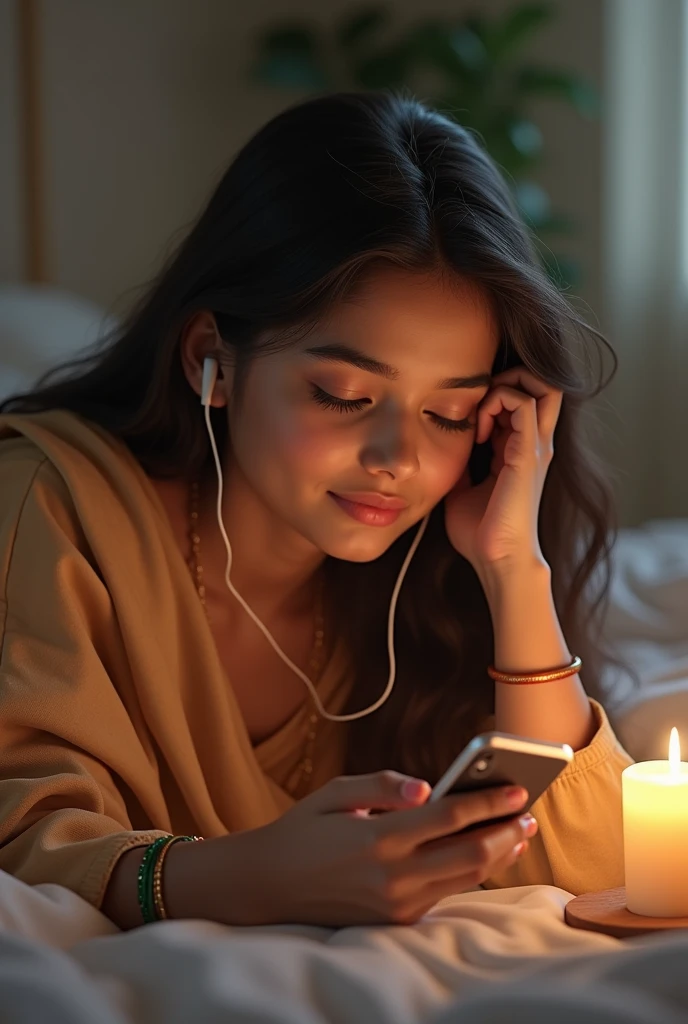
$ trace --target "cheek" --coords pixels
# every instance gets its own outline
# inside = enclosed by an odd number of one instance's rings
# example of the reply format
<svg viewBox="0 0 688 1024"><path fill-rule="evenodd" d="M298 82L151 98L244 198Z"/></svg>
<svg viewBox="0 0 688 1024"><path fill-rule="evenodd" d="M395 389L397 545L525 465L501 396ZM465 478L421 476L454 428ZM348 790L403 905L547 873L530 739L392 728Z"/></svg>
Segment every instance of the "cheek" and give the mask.
<svg viewBox="0 0 688 1024"><path fill-rule="evenodd" d="M311 417L294 417L290 423L283 424L279 437L279 446L283 459L298 470L300 476L320 479L327 483L327 478L346 469L350 470L356 459L357 446L353 438L340 430L330 429L322 423L314 423Z"/></svg>
<svg viewBox="0 0 688 1024"><path fill-rule="evenodd" d="M422 465L424 484L428 496L438 500L447 495L463 476L468 473L468 464L473 445L471 436L470 440L453 441L440 451L436 449L428 457Z"/></svg>
<svg viewBox="0 0 688 1024"><path fill-rule="evenodd" d="M356 454L355 442L349 433L335 428L323 422L322 418L311 415L309 410L295 409L285 402L273 401L254 408L255 414L242 422L241 431L243 452L250 446L255 465L260 464L264 475L270 471L270 479L281 479L291 491L296 480L327 483L328 479L350 469Z"/></svg>

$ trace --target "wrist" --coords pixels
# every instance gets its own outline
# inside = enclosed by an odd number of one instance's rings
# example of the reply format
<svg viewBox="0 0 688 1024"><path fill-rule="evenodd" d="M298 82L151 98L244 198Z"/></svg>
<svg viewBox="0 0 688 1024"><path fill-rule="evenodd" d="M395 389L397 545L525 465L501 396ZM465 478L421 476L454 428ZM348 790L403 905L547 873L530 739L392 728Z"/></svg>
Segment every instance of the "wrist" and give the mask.
<svg viewBox="0 0 688 1024"><path fill-rule="evenodd" d="M570 663L571 657L557 615L552 591L550 567L543 561L534 564L515 566L485 580L484 586L492 621L494 638L494 668L510 674L530 673L562 667ZM495 683L499 690L504 686L511 689L508 684Z"/></svg>
<svg viewBox="0 0 688 1024"><path fill-rule="evenodd" d="M171 846L166 856L162 874L162 892L168 919L189 919L218 920L218 897L214 864L216 839L199 842L177 842Z"/></svg>
<svg viewBox="0 0 688 1024"><path fill-rule="evenodd" d="M526 600L535 593L539 595L551 591L551 568L541 555L533 555L526 558L503 560L482 567L476 571L493 614L505 604Z"/></svg>
<svg viewBox="0 0 688 1024"><path fill-rule="evenodd" d="M256 840L263 829L251 829L218 837L198 843L176 843L169 851L164 868L163 887L164 901L169 918L185 919L192 918L213 921L227 925L248 926L276 923L272 887L267 882L264 874L256 869L261 859L261 849L256 849Z"/></svg>

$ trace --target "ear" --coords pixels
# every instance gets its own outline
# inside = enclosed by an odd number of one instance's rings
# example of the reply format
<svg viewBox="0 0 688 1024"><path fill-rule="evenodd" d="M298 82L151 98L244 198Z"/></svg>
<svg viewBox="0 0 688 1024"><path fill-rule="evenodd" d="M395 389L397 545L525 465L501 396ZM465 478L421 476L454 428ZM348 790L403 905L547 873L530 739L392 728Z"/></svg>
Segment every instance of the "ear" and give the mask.
<svg viewBox="0 0 688 1024"><path fill-rule="evenodd" d="M232 384L232 375L213 315L210 311L203 310L198 312L191 317L183 329L180 344L180 353L183 370L188 383L200 399L202 388L203 364L206 357L211 356L218 360L218 376L209 402L212 407L222 407L228 405ZM225 354L224 361L219 357Z"/></svg>

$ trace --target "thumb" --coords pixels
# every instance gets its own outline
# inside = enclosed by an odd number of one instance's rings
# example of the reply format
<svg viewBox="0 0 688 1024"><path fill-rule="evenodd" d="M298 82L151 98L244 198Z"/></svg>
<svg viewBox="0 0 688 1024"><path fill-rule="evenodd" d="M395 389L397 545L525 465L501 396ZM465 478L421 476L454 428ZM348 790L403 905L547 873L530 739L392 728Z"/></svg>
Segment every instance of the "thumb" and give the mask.
<svg viewBox="0 0 688 1024"><path fill-rule="evenodd" d="M394 809L424 804L431 792L431 786L426 782L404 774L389 770L385 770L371 774L352 776L342 776L335 778L301 802L309 804L311 808L322 813L373 809Z"/></svg>

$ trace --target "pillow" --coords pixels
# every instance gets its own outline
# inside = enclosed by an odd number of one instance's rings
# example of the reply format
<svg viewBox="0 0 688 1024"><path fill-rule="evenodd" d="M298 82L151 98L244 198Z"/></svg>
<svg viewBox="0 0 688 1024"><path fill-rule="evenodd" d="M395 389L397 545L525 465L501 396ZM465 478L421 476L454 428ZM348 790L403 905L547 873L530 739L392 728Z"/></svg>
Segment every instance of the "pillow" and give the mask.
<svg viewBox="0 0 688 1024"><path fill-rule="evenodd" d="M74 357L115 328L118 322L96 304L62 289L50 286L26 285L0 285L0 400L18 391L29 389L41 375L49 369Z"/></svg>

